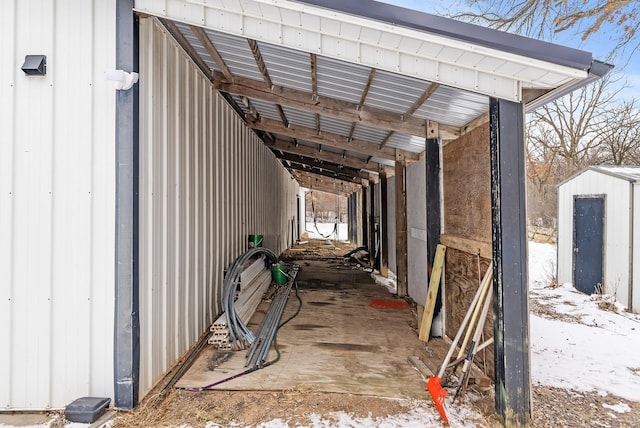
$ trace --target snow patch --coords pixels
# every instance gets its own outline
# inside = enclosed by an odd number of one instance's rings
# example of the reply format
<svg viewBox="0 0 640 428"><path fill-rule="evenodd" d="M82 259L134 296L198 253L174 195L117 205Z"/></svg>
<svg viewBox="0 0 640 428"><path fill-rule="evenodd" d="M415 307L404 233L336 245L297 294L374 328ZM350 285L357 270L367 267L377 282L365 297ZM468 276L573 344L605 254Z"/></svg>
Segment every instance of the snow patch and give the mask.
<svg viewBox="0 0 640 428"><path fill-rule="evenodd" d="M631 408L625 403L619 402L618 404L612 405L604 403L603 402L603 407L614 411L622 414L627 413L631 411Z"/></svg>

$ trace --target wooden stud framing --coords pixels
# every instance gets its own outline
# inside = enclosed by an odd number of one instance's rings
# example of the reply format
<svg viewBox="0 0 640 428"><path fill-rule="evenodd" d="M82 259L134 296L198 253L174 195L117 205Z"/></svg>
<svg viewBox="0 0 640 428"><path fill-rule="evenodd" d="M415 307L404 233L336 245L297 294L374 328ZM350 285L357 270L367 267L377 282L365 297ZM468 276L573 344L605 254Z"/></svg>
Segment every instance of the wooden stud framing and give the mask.
<svg viewBox="0 0 640 428"><path fill-rule="evenodd" d="M402 298L408 294L408 248L407 225L406 198L406 160L398 153L395 164L396 208L396 256L397 295Z"/></svg>

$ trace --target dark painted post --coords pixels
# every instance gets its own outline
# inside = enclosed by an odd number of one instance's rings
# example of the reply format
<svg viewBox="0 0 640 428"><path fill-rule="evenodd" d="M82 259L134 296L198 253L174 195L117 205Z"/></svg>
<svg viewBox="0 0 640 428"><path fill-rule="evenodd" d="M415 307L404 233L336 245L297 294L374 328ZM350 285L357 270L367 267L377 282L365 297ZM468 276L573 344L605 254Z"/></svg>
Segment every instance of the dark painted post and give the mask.
<svg viewBox="0 0 640 428"><path fill-rule="evenodd" d="M375 202L377 187L378 186L372 183L369 186L369 241L369 262L371 266L377 266L376 259L377 258L376 243L378 234L378 230L376 226L376 204Z"/></svg>
<svg viewBox="0 0 640 428"><path fill-rule="evenodd" d="M380 236L381 236L380 249L380 274L384 277L388 277L388 244L389 235L388 232L389 228L388 217L388 209L387 204L388 192L387 187L388 185L386 172L381 171L379 176L380 178L380 191L381 195L380 212L380 227L381 231Z"/></svg>
<svg viewBox="0 0 640 428"><path fill-rule="evenodd" d="M524 113L522 104L502 100L490 99L490 135L493 251L494 271L493 281L494 293L495 387L495 410L506 426L529 426L531 419L531 404L527 254L526 187L524 128Z"/></svg>
<svg viewBox="0 0 640 428"><path fill-rule="evenodd" d="M353 193L351 201L352 221L352 241L357 247L358 243L358 233L359 235L358 227L359 229L358 214L357 204L358 198L358 193Z"/></svg>
<svg viewBox="0 0 640 428"><path fill-rule="evenodd" d="M370 251L372 250L368 246L369 232L368 223L368 208L367 204L368 196L368 188L363 187L361 194L361 215L362 233L360 243L363 246L367 246L367 250Z"/></svg>
<svg viewBox="0 0 640 428"><path fill-rule="evenodd" d="M440 142L438 138L427 138L425 148L426 154L425 158L426 166L426 209L427 241L427 263L428 277L430 278L437 245L440 241L441 223L441 195L440 172ZM438 314L442 306L441 297L442 294L439 288L434 311L434 316ZM436 129L435 135L438 134Z"/></svg>
<svg viewBox="0 0 640 428"><path fill-rule="evenodd" d="M352 194L347 195L347 213L348 235L348 240L352 242L353 242L353 233L352 216L353 218L352 211Z"/></svg>
<svg viewBox="0 0 640 428"><path fill-rule="evenodd" d="M116 91L116 188L115 275L114 370L114 399L116 407L130 409L137 405L138 399L140 352L137 255L138 177L138 86L134 85L133 89ZM133 11L133 0L118 0L116 6L116 68L128 71L138 71L138 40L137 23Z"/></svg>

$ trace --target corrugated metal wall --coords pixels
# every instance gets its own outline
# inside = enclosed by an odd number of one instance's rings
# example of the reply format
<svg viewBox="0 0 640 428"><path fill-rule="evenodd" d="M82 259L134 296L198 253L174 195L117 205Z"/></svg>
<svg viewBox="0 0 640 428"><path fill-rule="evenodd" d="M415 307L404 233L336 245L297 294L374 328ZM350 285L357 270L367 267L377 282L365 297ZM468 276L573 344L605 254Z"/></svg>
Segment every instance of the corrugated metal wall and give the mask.
<svg viewBox="0 0 640 428"><path fill-rule="evenodd" d="M46 0L4 0L0 5L0 212L0 410L59 408L82 396L112 396L113 385L114 213L115 88L103 78L103 71L115 66L115 2L76 0L57 2ZM47 54L47 76L27 76L20 70L27 54Z"/></svg>
<svg viewBox="0 0 640 428"><path fill-rule="evenodd" d="M248 246L248 234L264 234L264 245L278 254L291 242L292 222L296 219L298 186L267 147L242 122L155 18L141 18L140 23L140 257L141 395L145 394L151 387L193 344L219 314L223 272Z"/></svg>
<svg viewBox="0 0 640 428"><path fill-rule="evenodd" d="M604 246L604 272L606 293L615 295L620 302L627 305L629 289L629 270L630 216L631 212L630 199L630 188L631 184L627 181L594 171L588 170L559 187L558 222L558 283L572 282L573 266L573 233L574 195L605 195Z"/></svg>
<svg viewBox="0 0 640 428"><path fill-rule="evenodd" d="M407 268L408 295L419 304L423 305L426 300L428 285L427 266L430 261L427 260L427 224L426 211L427 207L426 192L426 161L422 160L409 165L406 170L407 196Z"/></svg>

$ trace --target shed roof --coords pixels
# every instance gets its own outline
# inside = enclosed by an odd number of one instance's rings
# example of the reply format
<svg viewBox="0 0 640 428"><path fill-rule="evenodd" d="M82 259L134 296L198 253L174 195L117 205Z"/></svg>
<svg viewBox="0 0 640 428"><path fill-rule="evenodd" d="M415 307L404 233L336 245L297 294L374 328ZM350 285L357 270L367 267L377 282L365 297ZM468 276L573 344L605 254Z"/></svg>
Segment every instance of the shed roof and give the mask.
<svg viewBox="0 0 640 428"><path fill-rule="evenodd" d="M287 168L293 169L291 155L299 156L298 167L318 176L327 176L351 183L362 183L366 176L393 165L397 157L413 162L423 156L426 138L454 139L488 119L489 97L525 103L528 108L534 108L604 75L612 67L593 60L590 53L369 0L350 2L339 0L164 0L135 0L135 11L156 16L250 126L259 133Z"/></svg>
<svg viewBox="0 0 640 428"><path fill-rule="evenodd" d="M640 179L640 166L608 166L601 165L597 166L592 166L587 169L610 175L627 181L634 182Z"/></svg>
<svg viewBox="0 0 640 428"><path fill-rule="evenodd" d="M574 174L557 185L559 187L573 180L588 171L592 171L604 174L633 183L637 182L640 178L640 166L619 166L598 165L594 166L590 166Z"/></svg>

